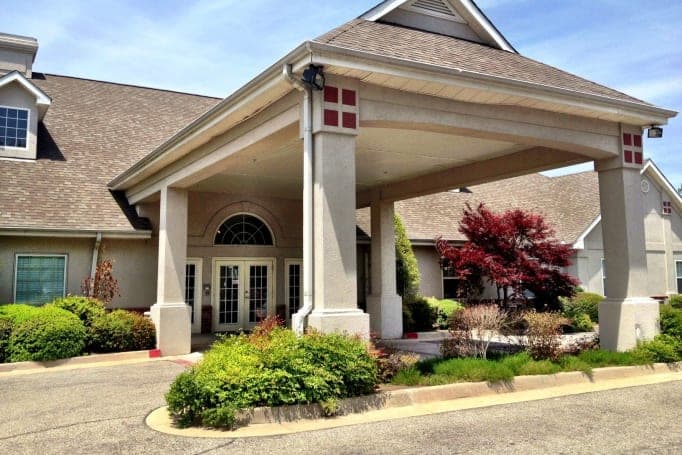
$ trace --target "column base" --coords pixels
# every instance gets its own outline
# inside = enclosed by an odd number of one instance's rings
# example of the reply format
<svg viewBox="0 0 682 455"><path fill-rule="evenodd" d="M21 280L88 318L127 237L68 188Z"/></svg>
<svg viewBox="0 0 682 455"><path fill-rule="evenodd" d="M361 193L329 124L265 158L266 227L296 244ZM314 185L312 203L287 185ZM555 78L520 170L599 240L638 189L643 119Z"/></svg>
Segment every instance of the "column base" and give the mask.
<svg viewBox="0 0 682 455"><path fill-rule="evenodd" d="M367 298L367 307L370 318L370 328L373 334L382 339L398 339L402 337L403 333L402 306L402 299L398 294L392 295L369 295Z"/></svg>
<svg viewBox="0 0 682 455"><path fill-rule="evenodd" d="M659 323L659 302L647 297L636 297L623 299L606 299L599 304L599 334L600 344L603 349L614 351L626 351L636 347L637 342L652 339L660 332Z"/></svg>
<svg viewBox="0 0 682 455"><path fill-rule="evenodd" d="M353 335L358 335L365 339L369 339L369 315L358 309L351 309L347 310L323 310L311 312L308 317L308 326L317 330L323 333L347 333Z"/></svg>
<svg viewBox="0 0 682 455"><path fill-rule="evenodd" d="M150 310L150 316L156 327L156 333L157 347L161 352L161 356L168 356L189 354L191 351L191 324L190 307L184 303L157 303L152 306Z"/></svg>

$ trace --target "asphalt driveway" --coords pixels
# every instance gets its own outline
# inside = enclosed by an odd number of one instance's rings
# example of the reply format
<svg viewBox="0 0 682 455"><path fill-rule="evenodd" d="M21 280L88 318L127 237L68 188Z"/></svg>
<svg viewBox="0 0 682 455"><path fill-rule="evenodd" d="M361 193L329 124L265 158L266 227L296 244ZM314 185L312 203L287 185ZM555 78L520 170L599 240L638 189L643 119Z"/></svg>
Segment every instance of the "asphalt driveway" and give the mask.
<svg viewBox="0 0 682 455"><path fill-rule="evenodd" d="M150 411L164 404L163 395L172 380L184 367L167 361L109 367L99 367L16 376L0 375L0 453L136 454L149 453L179 454L224 453L329 453L334 454L481 453L682 453L682 381L545 400L404 419L283 436L255 439L200 439L176 437L158 433L146 427L143 420Z"/></svg>

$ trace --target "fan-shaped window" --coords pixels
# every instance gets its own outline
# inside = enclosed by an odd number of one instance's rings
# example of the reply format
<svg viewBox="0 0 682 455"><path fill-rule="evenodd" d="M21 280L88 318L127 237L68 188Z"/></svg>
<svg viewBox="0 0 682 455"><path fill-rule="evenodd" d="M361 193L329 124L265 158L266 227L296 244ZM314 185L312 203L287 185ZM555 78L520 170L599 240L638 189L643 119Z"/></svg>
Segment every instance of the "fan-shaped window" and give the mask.
<svg viewBox="0 0 682 455"><path fill-rule="evenodd" d="M273 236L266 224L259 219L251 215L241 214L229 218L220 226L216 234L214 243L217 245L273 245Z"/></svg>

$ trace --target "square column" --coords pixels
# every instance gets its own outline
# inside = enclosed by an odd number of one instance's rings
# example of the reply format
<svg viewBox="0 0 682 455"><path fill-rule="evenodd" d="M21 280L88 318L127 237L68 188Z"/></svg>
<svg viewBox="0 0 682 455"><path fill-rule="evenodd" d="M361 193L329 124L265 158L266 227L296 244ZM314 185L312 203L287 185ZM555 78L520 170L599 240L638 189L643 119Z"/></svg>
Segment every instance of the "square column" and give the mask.
<svg viewBox="0 0 682 455"><path fill-rule="evenodd" d="M314 135L315 154L314 159L314 206L313 213L314 235L313 243L314 255L314 308L308 318L308 325L324 333L335 332L346 332L352 334L358 334L366 338L369 336L369 316L357 307L356 233L355 168L355 136L329 132L320 132Z"/></svg>
<svg viewBox="0 0 682 455"><path fill-rule="evenodd" d="M370 317L370 330L380 338L385 339L401 338L403 333L402 308L402 298L397 294L394 219L394 202L380 201L377 197L372 203L371 208L371 293L367 299L367 306Z"/></svg>
<svg viewBox="0 0 682 455"><path fill-rule="evenodd" d="M639 340L651 339L658 333L659 303L648 297L647 262L644 223L644 198L641 190L642 142L641 130L637 127L622 126L622 156L596 162L595 167L599 175L600 197L606 274L605 287L606 298L599 306L600 343L603 348L616 351L624 351L634 348Z"/></svg>
<svg viewBox="0 0 682 455"><path fill-rule="evenodd" d="M151 308L151 317L156 327L157 346L163 356L181 355L189 353L191 349L191 309L185 302L185 269L187 245L187 226L188 200L186 190L164 187L160 193L160 211L157 288L157 301Z"/></svg>

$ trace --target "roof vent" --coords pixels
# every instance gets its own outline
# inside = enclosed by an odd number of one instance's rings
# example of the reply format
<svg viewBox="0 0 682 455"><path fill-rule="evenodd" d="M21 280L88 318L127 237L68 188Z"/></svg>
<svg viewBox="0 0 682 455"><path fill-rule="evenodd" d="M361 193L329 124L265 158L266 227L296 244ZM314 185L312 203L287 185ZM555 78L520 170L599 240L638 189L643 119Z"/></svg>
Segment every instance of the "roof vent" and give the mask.
<svg viewBox="0 0 682 455"><path fill-rule="evenodd" d="M447 0L416 0L409 5L406 9L423 14L464 23L465 23L464 19L460 16L459 16L451 5Z"/></svg>

